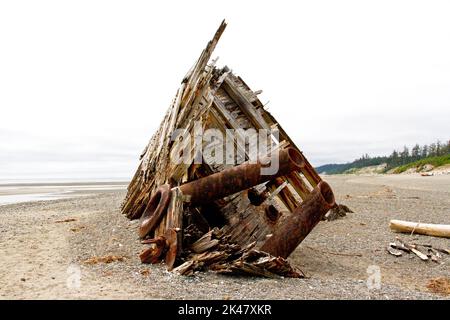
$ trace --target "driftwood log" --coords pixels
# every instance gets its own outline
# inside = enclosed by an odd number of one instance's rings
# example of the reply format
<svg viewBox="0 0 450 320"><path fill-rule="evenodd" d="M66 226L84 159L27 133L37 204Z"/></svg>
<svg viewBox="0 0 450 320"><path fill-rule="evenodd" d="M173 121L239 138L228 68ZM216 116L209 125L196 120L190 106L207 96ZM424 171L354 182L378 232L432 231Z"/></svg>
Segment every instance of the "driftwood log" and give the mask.
<svg viewBox="0 0 450 320"><path fill-rule="evenodd" d="M438 237L443 237L450 238L450 225L438 224L433 224L413 222L400 220L390 220L390 228L395 231L405 233L410 233L426 235Z"/></svg>

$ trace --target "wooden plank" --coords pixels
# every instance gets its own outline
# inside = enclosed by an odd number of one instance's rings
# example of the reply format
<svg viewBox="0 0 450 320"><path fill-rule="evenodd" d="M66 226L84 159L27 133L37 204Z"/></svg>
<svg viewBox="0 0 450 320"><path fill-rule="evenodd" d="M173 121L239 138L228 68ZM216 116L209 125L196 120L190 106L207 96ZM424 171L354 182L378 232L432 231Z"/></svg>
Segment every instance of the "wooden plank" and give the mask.
<svg viewBox="0 0 450 320"><path fill-rule="evenodd" d="M182 194L178 187L172 189L171 194L172 192L171 199L168 209L167 215L168 219L167 220L166 229L183 229L183 201Z"/></svg>
<svg viewBox="0 0 450 320"><path fill-rule="evenodd" d="M176 97L171 120L169 127L169 134L172 135L175 129L175 126L177 122L179 110L180 110L181 100L185 88L185 84L183 83L179 89L178 89Z"/></svg>
<svg viewBox="0 0 450 320"><path fill-rule="evenodd" d="M245 160L249 160L249 156L244 143L245 143L244 138L239 130L237 130L241 128L234 118L229 112L226 108L221 100L216 97L214 99L212 114L215 115L215 111L219 113L219 114L227 123L230 128L236 130L234 133L234 152L235 150L233 164L236 164L237 155L245 155Z"/></svg>
<svg viewBox="0 0 450 320"><path fill-rule="evenodd" d="M298 193L302 200L305 200L308 195L311 192L303 181L303 179L299 176L298 172L293 172L286 176L289 182L296 192Z"/></svg>
<svg viewBox="0 0 450 320"><path fill-rule="evenodd" d="M240 106L242 110L252 122L256 129L265 129L270 130L270 127L261 115L242 93L234 85L228 76L224 81L222 86L224 89L236 103Z"/></svg>
<svg viewBox="0 0 450 320"><path fill-rule="evenodd" d="M224 119L231 129L237 129L241 128L236 120L226 108L222 101L216 96L214 96L213 106L215 107L215 108Z"/></svg>
<svg viewBox="0 0 450 320"><path fill-rule="evenodd" d="M301 170L301 171L313 188L317 186L320 181L322 180L315 170L314 169L306 159L304 156L303 158L305 161L305 165Z"/></svg>
<svg viewBox="0 0 450 320"><path fill-rule="evenodd" d="M279 191L278 197L280 199L290 212L294 212L295 208L299 206L299 204L291 192L291 191L286 187ZM283 177L278 177L271 181L268 185L269 190L271 193L275 191L278 187L282 186L285 181Z"/></svg>

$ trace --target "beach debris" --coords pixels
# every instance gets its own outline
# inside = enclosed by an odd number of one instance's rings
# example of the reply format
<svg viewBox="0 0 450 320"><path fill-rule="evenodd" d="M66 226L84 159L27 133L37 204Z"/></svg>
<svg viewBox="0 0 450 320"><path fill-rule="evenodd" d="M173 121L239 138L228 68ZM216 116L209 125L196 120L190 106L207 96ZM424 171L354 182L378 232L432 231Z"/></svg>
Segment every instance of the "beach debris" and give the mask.
<svg viewBox="0 0 450 320"><path fill-rule="evenodd" d="M413 244L409 244L405 242L398 237L396 237L396 240L400 243L402 248L404 248L408 249L422 260L424 261L428 261L428 256L419 250L418 251L418 246Z"/></svg>
<svg viewBox="0 0 450 320"><path fill-rule="evenodd" d="M92 265L100 263L104 263L107 264L114 262L123 262L126 258L125 256L109 255L105 256L99 257L92 257L82 262L85 264Z"/></svg>
<svg viewBox="0 0 450 320"><path fill-rule="evenodd" d="M398 257L402 256L402 252L396 249L395 247L395 243L391 243L387 246L386 250L387 248L387 250L390 254L395 256Z"/></svg>
<svg viewBox="0 0 450 320"><path fill-rule="evenodd" d="M199 254L209 250L217 246L220 242L219 238L221 234L220 235L220 230L217 228L215 228L210 231L206 233L199 239L196 242L189 246L189 249L195 253Z"/></svg>
<svg viewBox="0 0 450 320"><path fill-rule="evenodd" d="M450 249L436 248L434 249L442 253L444 253L448 255L450 255Z"/></svg>
<svg viewBox="0 0 450 320"><path fill-rule="evenodd" d="M440 253L432 248L428 248L428 253L427 255L433 262L438 263L440 258L442 257Z"/></svg>
<svg viewBox="0 0 450 320"><path fill-rule="evenodd" d="M338 204L334 207L325 215L324 220L331 221L333 221L344 217L348 214L346 213L354 213L349 207L343 204Z"/></svg>
<svg viewBox="0 0 450 320"><path fill-rule="evenodd" d="M70 228L69 230L73 232L77 232L81 231L81 230L86 228L86 226L77 226L79 227Z"/></svg>
<svg viewBox="0 0 450 320"><path fill-rule="evenodd" d="M412 252L411 250L400 238L396 237L396 241L397 239L398 243L390 243L391 246L396 249L401 250L407 253L411 253Z"/></svg>
<svg viewBox="0 0 450 320"><path fill-rule="evenodd" d="M145 276L149 276L151 272L150 269L147 268L140 271L141 276L142 275Z"/></svg>
<svg viewBox="0 0 450 320"><path fill-rule="evenodd" d="M420 258L420 259L424 261L428 261L428 259L429 259L427 255L415 248L411 248L411 251Z"/></svg>
<svg viewBox="0 0 450 320"><path fill-rule="evenodd" d="M404 233L417 234L432 236L439 237L443 237L450 238L450 225L438 224L432 224L426 223L414 222L399 220L391 220L389 225L391 230Z"/></svg>
<svg viewBox="0 0 450 320"><path fill-rule="evenodd" d="M161 236L158 237L154 239L150 239L144 243L154 245L142 251L139 256L141 260L142 263L149 263L154 264L160 262L163 254L165 251L167 247L166 242L166 238Z"/></svg>
<svg viewBox="0 0 450 320"><path fill-rule="evenodd" d="M395 192L392 188L389 187L384 185L381 189L375 192L370 193L368 196L370 198L384 198L393 199L397 198L397 196Z"/></svg>
<svg viewBox="0 0 450 320"><path fill-rule="evenodd" d="M73 218L66 218L68 219L60 220L56 220L55 223L64 223L77 221L77 219Z"/></svg>
<svg viewBox="0 0 450 320"><path fill-rule="evenodd" d="M178 274L187 276L192 275L197 271L208 270L218 273L228 275L245 275L258 276L270 278L277 278L281 276L299 278L303 278L305 273L293 267L282 257L276 257L266 252L254 249L256 242L251 243L242 249L239 245L229 243L229 237L225 236L217 229L209 231L207 236L200 239L190 247L199 248L214 248L214 250L197 250L201 252L193 252L187 257L187 261L172 270ZM215 243L211 246L209 243Z"/></svg>
<svg viewBox="0 0 450 320"><path fill-rule="evenodd" d="M181 274L188 275L200 270L213 270L220 273L268 276L278 275L298 277L303 274L295 270L286 259L335 204L334 196L330 186L321 178L301 151L259 99L257 91L252 91L242 78L233 74L229 67L218 68L211 56L227 24L223 22L194 65L182 81L178 91L160 126L140 155L140 162L121 207L122 213L130 219L139 219L138 234L145 248L139 255L142 263L154 263L165 262L168 270ZM212 131L221 136L213 141L224 141L222 152L218 151L207 137ZM256 132L255 140L248 136L248 132ZM242 249L252 245L252 249Z"/></svg>
<svg viewBox="0 0 450 320"><path fill-rule="evenodd" d="M421 176L425 177L434 176L434 173L432 172L423 172L422 171Z"/></svg>
<svg viewBox="0 0 450 320"><path fill-rule="evenodd" d="M427 287L431 292L444 295L450 295L450 278L444 277L438 277L440 278L435 278L428 281Z"/></svg>
<svg viewBox="0 0 450 320"><path fill-rule="evenodd" d="M434 248L430 245L426 244L408 243L396 236L396 242L392 242L388 244L387 249L388 253L394 256L398 257L402 256L402 251L408 254L412 253L418 257L423 261L428 261L430 260L436 263L440 263L443 257L441 253L450 254L450 250L439 248Z"/></svg>

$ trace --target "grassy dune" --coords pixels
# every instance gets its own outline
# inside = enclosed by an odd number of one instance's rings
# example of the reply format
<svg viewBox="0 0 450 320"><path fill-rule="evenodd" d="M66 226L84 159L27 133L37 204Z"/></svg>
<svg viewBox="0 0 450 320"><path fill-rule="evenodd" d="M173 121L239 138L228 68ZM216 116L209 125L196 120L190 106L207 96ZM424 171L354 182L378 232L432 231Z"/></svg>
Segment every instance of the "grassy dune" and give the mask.
<svg viewBox="0 0 450 320"><path fill-rule="evenodd" d="M411 168L417 168L417 171L420 171L425 165L429 164L435 167L444 166L442 165L450 164L450 154L448 154L443 156L429 157L413 162L400 166L394 169L393 173L401 173Z"/></svg>

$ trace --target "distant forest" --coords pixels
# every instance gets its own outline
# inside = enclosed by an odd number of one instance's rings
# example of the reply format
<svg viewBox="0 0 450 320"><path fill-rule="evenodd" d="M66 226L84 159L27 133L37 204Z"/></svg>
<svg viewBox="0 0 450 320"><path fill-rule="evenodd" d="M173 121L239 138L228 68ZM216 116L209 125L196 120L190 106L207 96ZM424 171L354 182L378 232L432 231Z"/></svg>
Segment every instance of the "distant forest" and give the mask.
<svg viewBox="0 0 450 320"><path fill-rule="evenodd" d="M350 169L357 169L370 166L380 165L386 163L387 165L385 171L412 163L426 158L446 156L450 154L450 140L443 144L439 139L436 143L421 146L417 144L410 148L405 145L402 151L395 150L388 156L384 156L370 157L367 153L360 158L350 163L340 164L328 164L317 167L316 169L318 173L336 174L345 172Z"/></svg>

